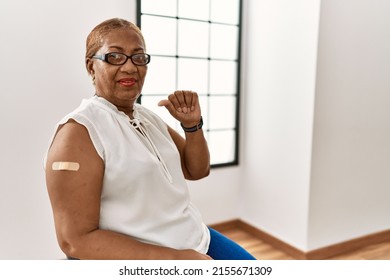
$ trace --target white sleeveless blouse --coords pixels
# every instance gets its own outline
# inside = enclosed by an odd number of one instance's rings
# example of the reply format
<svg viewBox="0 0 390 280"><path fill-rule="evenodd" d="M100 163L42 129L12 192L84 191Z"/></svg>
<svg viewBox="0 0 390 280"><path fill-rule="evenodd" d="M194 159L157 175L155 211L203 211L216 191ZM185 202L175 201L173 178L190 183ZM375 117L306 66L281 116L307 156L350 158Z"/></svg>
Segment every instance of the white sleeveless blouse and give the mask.
<svg viewBox="0 0 390 280"><path fill-rule="evenodd" d="M207 252L210 240L210 234L197 208L193 206L190 200L189 191L181 167L180 155L168 131L167 125L153 112L138 104L134 105L134 119L132 120L112 104L103 98L95 96L88 99L84 99L78 108L61 120L58 127L72 119L86 127L97 152L104 162L105 166L102 193L101 197L100 228L122 233L142 242L178 249L193 249L203 253Z"/></svg>

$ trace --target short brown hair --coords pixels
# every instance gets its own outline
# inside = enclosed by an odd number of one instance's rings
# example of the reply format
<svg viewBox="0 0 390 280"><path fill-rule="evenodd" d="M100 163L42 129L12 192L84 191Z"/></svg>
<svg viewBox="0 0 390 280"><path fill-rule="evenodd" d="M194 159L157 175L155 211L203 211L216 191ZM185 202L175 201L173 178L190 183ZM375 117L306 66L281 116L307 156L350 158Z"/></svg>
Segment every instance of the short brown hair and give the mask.
<svg viewBox="0 0 390 280"><path fill-rule="evenodd" d="M90 58L102 47L103 39L107 34L113 30L124 28L124 29L128 28L137 32L140 36L145 47L145 42L143 36L139 27L132 23L126 20L119 18L113 18L104 21L93 28L93 29L88 36L86 42L86 48L85 61L87 65L87 59Z"/></svg>

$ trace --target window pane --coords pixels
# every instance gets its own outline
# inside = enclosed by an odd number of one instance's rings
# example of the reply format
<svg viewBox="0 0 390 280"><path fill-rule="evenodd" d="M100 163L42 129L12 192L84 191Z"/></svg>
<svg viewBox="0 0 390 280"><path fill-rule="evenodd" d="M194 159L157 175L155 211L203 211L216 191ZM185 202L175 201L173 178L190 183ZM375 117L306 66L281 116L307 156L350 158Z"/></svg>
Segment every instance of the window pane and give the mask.
<svg viewBox="0 0 390 280"><path fill-rule="evenodd" d="M155 1L157 0L142 0L142 13L147 13L154 14L171 16L175 16L177 15L177 11L176 6L177 8L176 0L161 0Z"/></svg>
<svg viewBox="0 0 390 280"><path fill-rule="evenodd" d="M176 86L176 58L168 58L164 57L152 56L150 64L148 64L148 70L143 89L143 92L154 94L166 94L170 92L175 90Z"/></svg>
<svg viewBox="0 0 390 280"><path fill-rule="evenodd" d="M237 63L230 61L210 61L210 94L236 94L237 76Z"/></svg>
<svg viewBox="0 0 390 280"><path fill-rule="evenodd" d="M146 44L147 52L151 54L170 55L176 55L176 19L165 18L163 17L147 16L143 16L142 27L141 25L143 35L145 39ZM156 33L156 26L158 26L160 31Z"/></svg>
<svg viewBox="0 0 390 280"><path fill-rule="evenodd" d="M180 17L195 19L205 20L209 20L209 0L179 0L178 15Z"/></svg>
<svg viewBox="0 0 390 280"><path fill-rule="evenodd" d="M235 128L236 110L236 96L210 96L209 107L209 119L210 129L231 129Z"/></svg>
<svg viewBox="0 0 390 280"><path fill-rule="evenodd" d="M182 58L178 60L178 89L186 90L186 89L195 91L199 94L207 93L208 87L208 61L203 59L188 59Z"/></svg>
<svg viewBox="0 0 390 280"><path fill-rule="evenodd" d="M240 10L241 0L136 0L139 5L142 1L140 22L147 46L147 52L153 56L149 65L141 100L143 105L155 112L170 126L181 134L185 136L179 122L173 118L165 108L157 106L158 102L177 90L192 90L198 93L204 123L203 132L209 145L212 165L236 163L237 149L238 116L239 84L238 78L240 35Z"/></svg>
<svg viewBox="0 0 390 280"><path fill-rule="evenodd" d="M208 57L209 39L209 28L208 23L194 21L184 20L179 20L178 24L178 28L179 32L178 35L178 53L180 56L201 57Z"/></svg>
<svg viewBox="0 0 390 280"><path fill-rule="evenodd" d="M238 37L238 26L233 26L217 24L211 24L211 29L210 52L210 58L229 59L233 60L237 59Z"/></svg>
<svg viewBox="0 0 390 280"><path fill-rule="evenodd" d="M218 164L230 162L234 161L235 157L235 133L234 129L229 131L210 131L208 134L208 142L210 153L211 164Z"/></svg>
<svg viewBox="0 0 390 280"><path fill-rule="evenodd" d="M211 21L225 23L234 24L238 24L239 22L239 0L212 0L211 3Z"/></svg>
<svg viewBox="0 0 390 280"><path fill-rule="evenodd" d="M199 100L201 108L201 112L203 119L204 122L203 127L203 131L206 132L209 128L209 103L208 96L203 95L199 95Z"/></svg>

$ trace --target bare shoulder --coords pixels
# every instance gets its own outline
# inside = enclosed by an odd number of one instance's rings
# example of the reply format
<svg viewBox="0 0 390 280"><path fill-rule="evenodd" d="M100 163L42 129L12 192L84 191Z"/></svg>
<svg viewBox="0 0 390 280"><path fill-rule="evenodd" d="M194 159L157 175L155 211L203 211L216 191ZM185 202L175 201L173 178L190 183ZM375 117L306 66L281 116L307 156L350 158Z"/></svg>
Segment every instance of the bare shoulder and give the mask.
<svg viewBox="0 0 390 280"><path fill-rule="evenodd" d="M49 150L49 157L65 157L61 159L68 160L74 158L74 157L81 158L85 156L90 157L95 153L98 154L94 148L92 141L86 128L82 125L73 120L69 120L69 121L60 127L57 132L55 136L51 146Z"/></svg>
<svg viewBox="0 0 390 280"><path fill-rule="evenodd" d="M71 148L83 143L86 144L89 137L87 129L82 125L71 119L66 123L59 127L53 141L52 145L50 149L51 150L55 149L59 147L64 148Z"/></svg>
<svg viewBox="0 0 390 280"><path fill-rule="evenodd" d="M104 166L103 161L98 154L94 146L87 130L84 126L72 120L60 127L55 136L48 153L46 165L46 174L49 185L54 185L49 182L57 184L60 182L66 183L71 181L66 180L69 176L73 182L77 179L84 181L88 178L97 178L102 176ZM66 170L66 167L62 170L55 170L54 166L58 166L63 163L73 166L77 165L78 166L77 170Z"/></svg>

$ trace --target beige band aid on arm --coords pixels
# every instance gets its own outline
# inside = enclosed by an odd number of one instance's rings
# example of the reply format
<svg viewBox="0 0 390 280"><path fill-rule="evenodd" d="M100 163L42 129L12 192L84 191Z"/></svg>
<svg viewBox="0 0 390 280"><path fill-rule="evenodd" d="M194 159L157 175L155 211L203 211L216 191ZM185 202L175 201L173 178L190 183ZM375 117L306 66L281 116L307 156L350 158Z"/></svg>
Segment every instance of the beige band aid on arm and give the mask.
<svg viewBox="0 0 390 280"><path fill-rule="evenodd" d="M75 162L53 162L52 166L52 170L59 171L65 170L68 171L78 171L80 166L79 163Z"/></svg>

